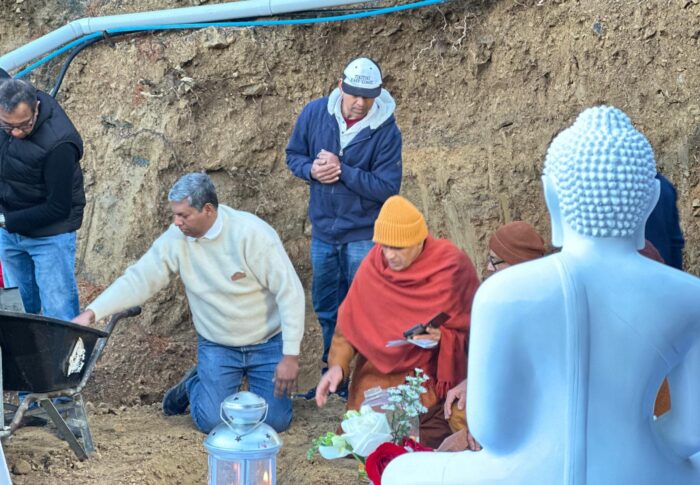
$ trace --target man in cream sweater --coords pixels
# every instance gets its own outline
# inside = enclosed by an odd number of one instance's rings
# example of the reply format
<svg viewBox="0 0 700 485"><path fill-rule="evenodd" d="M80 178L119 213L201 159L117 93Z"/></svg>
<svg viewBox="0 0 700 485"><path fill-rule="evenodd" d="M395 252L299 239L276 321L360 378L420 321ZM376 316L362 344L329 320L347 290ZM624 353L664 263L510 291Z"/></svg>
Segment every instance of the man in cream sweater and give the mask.
<svg viewBox="0 0 700 485"><path fill-rule="evenodd" d="M298 359L304 328L304 290L275 230L256 216L219 204L213 183L205 173L190 173L178 179L168 196L173 214L173 224L157 239L146 253L73 320L77 323L88 324L129 307L141 304L168 284L173 275L179 275L184 285L198 339L198 364L176 385L165 393L162 412L167 415L184 414L189 406L194 423L202 432L208 432L220 422L219 410L222 400L239 390L242 377L247 376L250 390L266 399L269 405L266 422L278 431L286 430L292 419L291 394L295 387L299 368Z"/></svg>

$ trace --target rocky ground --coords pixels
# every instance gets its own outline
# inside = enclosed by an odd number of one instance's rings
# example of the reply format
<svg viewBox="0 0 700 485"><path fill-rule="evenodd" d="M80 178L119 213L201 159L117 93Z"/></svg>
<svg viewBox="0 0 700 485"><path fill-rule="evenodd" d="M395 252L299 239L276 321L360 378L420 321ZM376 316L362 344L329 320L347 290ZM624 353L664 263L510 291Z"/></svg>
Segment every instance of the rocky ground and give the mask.
<svg viewBox="0 0 700 485"><path fill-rule="evenodd" d="M89 402L91 430L97 451L88 461L79 461L65 442L59 439L53 427L24 427L3 445L15 485L97 484L114 485L151 485L162 484L185 485L205 483L207 478L207 454L203 444L205 435L195 430L188 416L163 417L159 405L111 406L103 403L96 406ZM319 411L314 402L296 401L294 406L296 417L292 428L281 435L284 445L278 456L278 484L283 485L314 484L321 485L351 484L357 482L357 466L355 460L341 460L327 462L317 456L312 463L306 460L305 455L312 439L334 428L334 423L343 410L343 402L334 398L329 406Z"/></svg>
<svg viewBox="0 0 700 485"><path fill-rule="evenodd" d="M397 119L404 136L404 179L401 191L422 209L434 234L455 240L483 271L487 236L500 224L518 219L528 220L547 236L549 225L539 182L545 150L553 135L587 106L606 102L624 109L652 143L661 169L678 188L681 223L687 239L685 261L688 271L700 275L700 79L697 75L700 7L696 0L455 0L436 7L350 22L289 27L161 32L126 36L88 48L73 62L58 97L86 140L85 169L88 204L79 239L77 264L85 302L141 255L170 222L165 198L170 185L185 171L206 170L216 181L222 202L257 214L275 226L308 289L310 228L306 216L307 188L285 168L284 148L296 116L307 101L329 92L347 59L364 53L380 60L387 86L397 100ZM55 439L43 429L23 429L5 446L19 483L189 483L203 480L206 465L200 438L185 418L164 420L152 406L194 361L194 336L183 291L178 281L145 304L143 316L124 323L116 330L85 394L89 400L115 410L116 415L97 405L92 419L100 456L78 465L65 448L48 449ZM75 18L212 3L199 0L60 0L39 2L0 0L0 52L6 52ZM354 476L350 464L318 464L312 468L300 458L312 436L326 430L341 411L340 406L320 412L301 402L281 460L280 474L282 483L350 483ZM310 308L303 347L301 388L312 386L318 377L320 333ZM34 72L32 81L48 90L60 69L60 59Z"/></svg>

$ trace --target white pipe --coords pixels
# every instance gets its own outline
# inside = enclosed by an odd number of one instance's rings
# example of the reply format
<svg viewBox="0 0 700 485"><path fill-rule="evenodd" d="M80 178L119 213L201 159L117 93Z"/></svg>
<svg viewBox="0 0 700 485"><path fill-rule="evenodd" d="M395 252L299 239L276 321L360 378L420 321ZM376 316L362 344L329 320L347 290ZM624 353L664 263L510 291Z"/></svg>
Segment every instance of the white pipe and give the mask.
<svg viewBox="0 0 700 485"><path fill-rule="evenodd" d="M116 28L191 23L213 22L236 19L257 17L357 3L365 3L357 0L245 0L237 2L231 2L215 5L208 5L111 16L84 18L73 21L68 24L0 57L0 67L8 71L15 69L84 35Z"/></svg>

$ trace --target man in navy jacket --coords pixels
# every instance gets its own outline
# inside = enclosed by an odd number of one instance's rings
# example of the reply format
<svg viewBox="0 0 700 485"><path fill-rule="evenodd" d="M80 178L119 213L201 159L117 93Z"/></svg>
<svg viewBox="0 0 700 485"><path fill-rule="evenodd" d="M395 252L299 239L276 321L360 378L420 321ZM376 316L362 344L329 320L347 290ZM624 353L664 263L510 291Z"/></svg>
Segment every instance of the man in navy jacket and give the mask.
<svg viewBox="0 0 700 485"><path fill-rule="evenodd" d="M338 311L360 263L371 247L374 222L385 200L399 192L402 174L401 151L402 139L394 117L395 101L382 86L382 73L377 63L367 58L356 58L347 65L337 87L329 96L316 99L305 106L298 119L286 150L287 165L294 175L310 184L309 216L312 224L311 259L313 272L312 293L313 305L323 331L323 362L326 363ZM313 388L306 397L312 399L315 393Z"/></svg>
<svg viewBox="0 0 700 485"><path fill-rule="evenodd" d="M680 226L677 205L677 197L676 190L669 180L658 172L656 178L660 180L660 195L656 206L648 218L645 229L645 236L656 248L664 260L666 264L681 270L683 269L683 250L685 242Z"/></svg>

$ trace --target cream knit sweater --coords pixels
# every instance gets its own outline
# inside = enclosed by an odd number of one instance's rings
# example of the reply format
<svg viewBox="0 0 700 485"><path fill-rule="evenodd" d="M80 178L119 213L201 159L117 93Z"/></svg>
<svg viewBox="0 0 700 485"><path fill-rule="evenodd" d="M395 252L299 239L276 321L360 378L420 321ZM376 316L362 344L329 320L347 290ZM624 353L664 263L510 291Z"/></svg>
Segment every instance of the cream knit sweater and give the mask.
<svg viewBox="0 0 700 485"><path fill-rule="evenodd" d="M278 236L273 228L256 216L219 204L218 215L222 220L222 230L212 239L188 239L174 224L158 238L145 254L88 306L98 319L142 303L167 285L174 274L178 274L183 282L196 330L205 339L223 345L236 347L261 343L282 331L284 355L298 355L303 334L305 305L303 288Z"/></svg>

